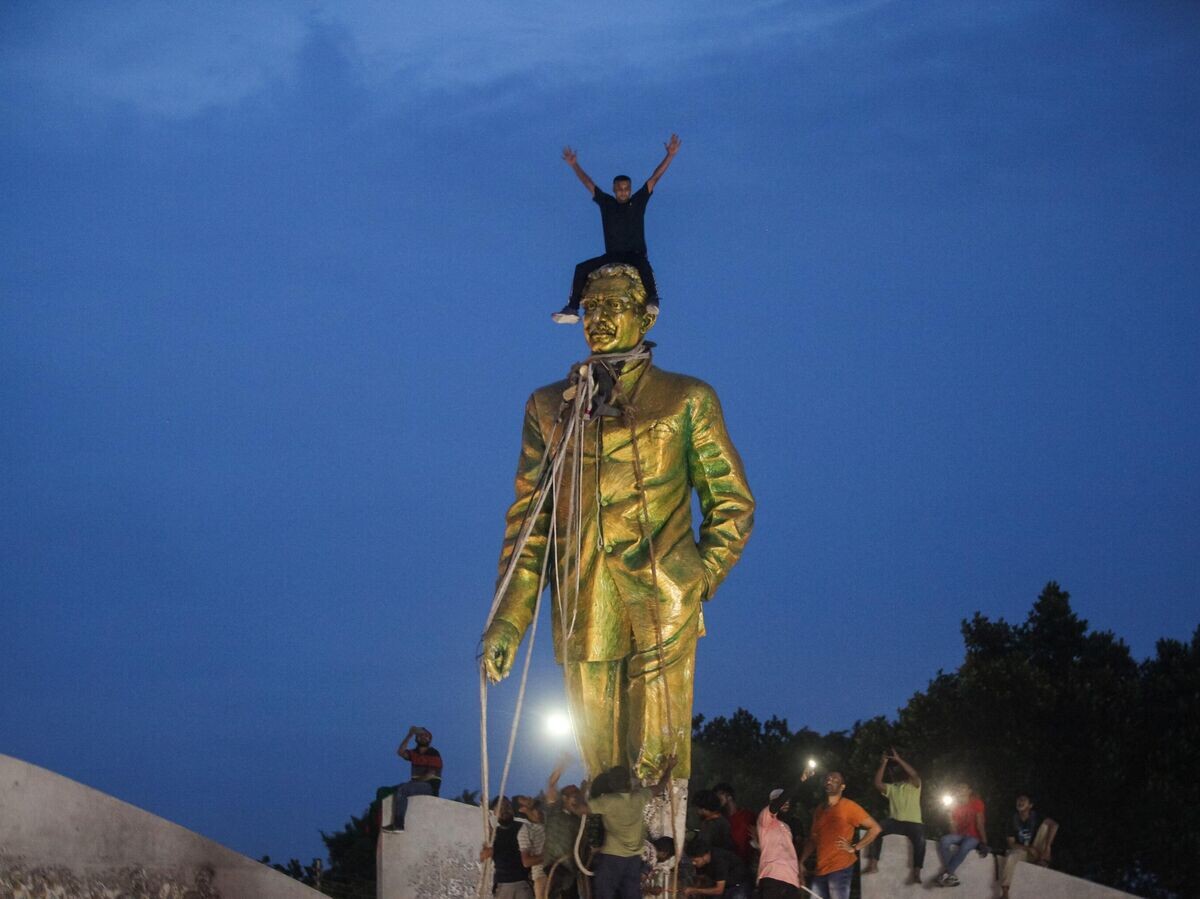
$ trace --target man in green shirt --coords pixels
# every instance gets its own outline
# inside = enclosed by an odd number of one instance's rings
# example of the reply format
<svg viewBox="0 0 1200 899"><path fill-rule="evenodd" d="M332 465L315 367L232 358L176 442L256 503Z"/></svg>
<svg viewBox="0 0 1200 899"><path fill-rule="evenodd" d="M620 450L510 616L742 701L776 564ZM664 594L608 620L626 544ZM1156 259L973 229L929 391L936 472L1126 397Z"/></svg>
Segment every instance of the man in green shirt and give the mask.
<svg viewBox="0 0 1200 899"><path fill-rule="evenodd" d="M605 832L604 841L596 857L593 886L595 899L642 899L641 878L642 856L646 835L645 810L652 797L660 795L666 790L675 762L674 757L669 757L658 782L649 788L634 786L629 769L623 766L608 769L598 780L608 787L603 795L594 795L587 800L586 814L601 815Z"/></svg>
<svg viewBox="0 0 1200 899"><path fill-rule="evenodd" d="M550 775L545 788L545 841L543 855L543 865L550 877L546 894L551 897L568 894L583 896L582 875L577 871L574 854L575 843L586 806L583 793L578 786L571 784L560 788L558 782L571 759L570 754L564 754Z"/></svg>
<svg viewBox="0 0 1200 899"><path fill-rule="evenodd" d="M916 770L893 749L883 753L874 781L874 786L889 802L889 816L881 822L881 837L890 834L901 834L907 837L912 845L912 869L908 883L919 883L925 852L925 836L920 804L922 781ZM862 872L866 874L876 873L883 840L879 838L868 847L869 862ZM884 783L884 774L889 762L893 762L891 782Z"/></svg>

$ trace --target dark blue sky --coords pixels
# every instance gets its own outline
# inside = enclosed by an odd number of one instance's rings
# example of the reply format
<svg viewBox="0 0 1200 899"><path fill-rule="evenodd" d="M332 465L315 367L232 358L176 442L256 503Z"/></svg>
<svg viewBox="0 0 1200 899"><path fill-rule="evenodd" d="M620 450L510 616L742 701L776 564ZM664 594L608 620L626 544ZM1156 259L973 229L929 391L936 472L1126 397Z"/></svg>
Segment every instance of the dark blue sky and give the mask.
<svg viewBox="0 0 1200 899"><path fill-rule="evenodd" d="M754 3L422 5L257 2L175 9L148 2L5 4L0 10L0 481L0 748L141 805L253 856L322 855L317 829L335 829L403 771L392 751L410 722L430 726L447 760L446 793L479 786L475 647L490 600L525 396L584 353L580 330L551 325L575 262L600 250L599 216L558 154L570 142L595 180L648 176L673 130L685 143L648 209L648 239L664 299L657 362L715 385L759 501L758 527L742 562L707 610L710 636L701 642L696 709L710 716L745 708L825 730L894 710L962 654L958 622L975 611L1021 620L1046 580L1059 579L1093 627L1115 630L1143 658L1160 636L1186 638L1200 622L1200 256L1200 10L1190 3ZM538 647L514 787L534 790L554 756L537 719L563 692L545 641ZM492 695L493 757L500 757L516 692L512 682Z"/></svg>

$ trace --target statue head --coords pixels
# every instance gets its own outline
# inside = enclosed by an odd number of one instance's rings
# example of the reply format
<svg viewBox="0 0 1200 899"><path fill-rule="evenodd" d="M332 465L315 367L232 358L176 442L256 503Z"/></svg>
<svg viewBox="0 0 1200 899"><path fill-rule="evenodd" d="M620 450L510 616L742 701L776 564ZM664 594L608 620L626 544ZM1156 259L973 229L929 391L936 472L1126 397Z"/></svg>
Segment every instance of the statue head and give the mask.
<svg viewBox="0 0 1200 899"><path fill-rule="evenodd" d="M646 291L635 267L622 264L608 264L590 274L582 295L583 327L588 344L594 354L619 353L626 352L636 347L655 322L658 313L646 310Z"/></svg>

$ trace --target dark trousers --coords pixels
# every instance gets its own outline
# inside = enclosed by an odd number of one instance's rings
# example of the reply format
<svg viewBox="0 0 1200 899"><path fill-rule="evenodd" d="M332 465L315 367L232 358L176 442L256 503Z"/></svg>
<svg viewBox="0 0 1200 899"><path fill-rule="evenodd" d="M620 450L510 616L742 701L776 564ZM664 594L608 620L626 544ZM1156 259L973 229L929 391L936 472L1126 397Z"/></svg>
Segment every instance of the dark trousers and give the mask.
<svg viewBox="0 0 1200 899"><path fill-rule="evenodd" d="M890 834L898 834L907 837L912 845L912 869L922 870L926 846L924 829L923 824L912 822L898 821L894 819L888 818L881 822L881 835L867 847L868 855L871 860L879 860L883 837Z"/></svg>
<svg viewBox="0 0 1200 899"><path fill-rule="evenodd" d="M569 303L570 309L577 312L580 304L582 293L587 281L588 275L606 264L627 264L636 268L646 291L647 301L653 300L657 301L657 290L652 269L645 254L633 252L609 253L583 261L576 266Z"/></svg>
<svg viewBox="0 0 1200 899"><path fill-rule="evenodd" d="M426 795L434 795L434 789L429 781L409 781L397 787L394 795L393 806L393 816L392 827L403 830L409 796Z"/></svg>
<svg viewBox="0 0 1200 899"><path fill-rule="evenodd" d="M577 899L581 894L578 876L574 869L564 864L548 865L547 869L550 873L547 894L550 899Z"/></svg>
<svg viewBox="0 0 1200 899"><path fill-rule="evenodd" d="M796 899L801 895L798 887L788 883L770 878L763 878L758 881L758 887L760 899Z"/></svg>
<svg viewBox="0 0 1200 899"><path fill-rule="evenodd" d="M593 884L594 899L641 899L641 856L623 857L600 853L596 857L597 861Z"/></svg>

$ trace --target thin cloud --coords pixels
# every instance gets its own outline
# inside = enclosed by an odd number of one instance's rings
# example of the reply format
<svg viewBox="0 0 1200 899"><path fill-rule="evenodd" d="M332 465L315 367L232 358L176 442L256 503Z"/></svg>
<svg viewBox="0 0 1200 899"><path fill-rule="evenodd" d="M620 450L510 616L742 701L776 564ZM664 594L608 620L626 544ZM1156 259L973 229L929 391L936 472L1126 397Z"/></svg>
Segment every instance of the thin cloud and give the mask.
<svg viewBox="0 0 1200 899"><path fill-rule="evenodd" d="M51 11L25 12L30 20L6 31L3 67L26 84L45 86L64 96L126 104L144 113L182 119L210 109L233 105L295 77L306 43L321 29L335 35L351 66L365 86L399 97L435 90L471 90L525 74L548 75L566 84L599 80L621 71L666 78L706 55L743 53L769 42L801 39L833 29L884 4L886 0L732 3L721 0L696 0L663 4L625 3L598 5L531 0L507 3L397 4L388 0L293 3L271 0L248 3L161 4L155 0L136 0L116 7L106 4L68 4Z"/></svg>

